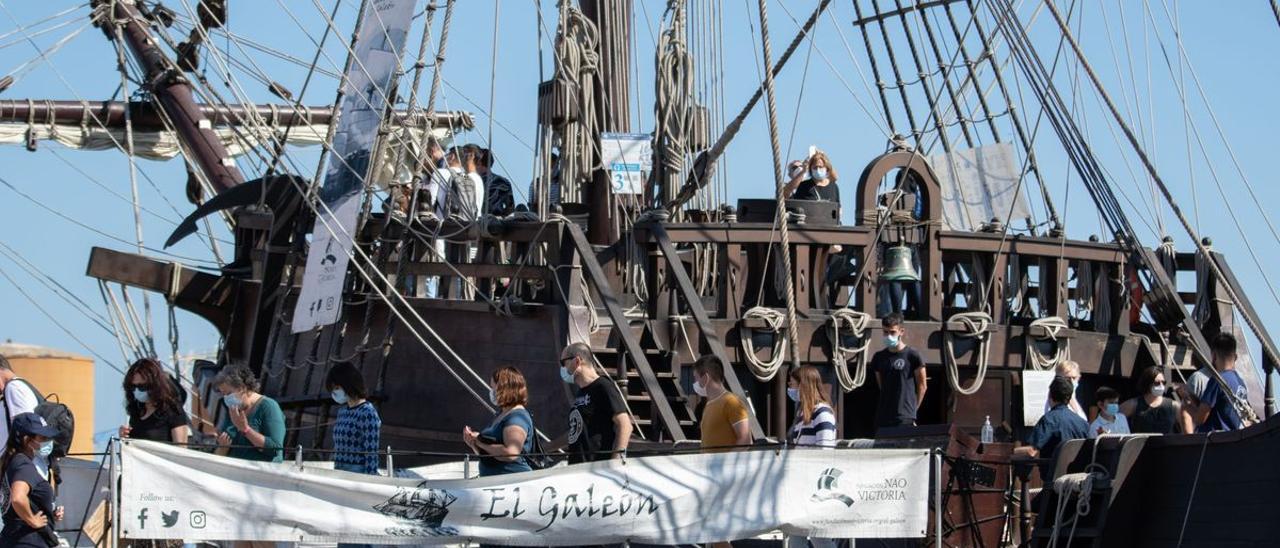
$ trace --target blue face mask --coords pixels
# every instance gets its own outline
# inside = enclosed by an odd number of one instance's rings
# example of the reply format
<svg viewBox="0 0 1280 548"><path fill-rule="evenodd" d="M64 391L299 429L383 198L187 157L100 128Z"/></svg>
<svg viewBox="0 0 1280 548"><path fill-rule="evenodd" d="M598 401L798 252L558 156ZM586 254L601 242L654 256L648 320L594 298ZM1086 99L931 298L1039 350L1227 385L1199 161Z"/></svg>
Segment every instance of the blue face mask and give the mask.
<svg viewBox="0 0 1280 548"><path fill-rule="evenodd" d="M331 391L331 396L334 402L338 404L348 404L349 398L345 392L342 388L338 388Z"/></svg>
<svg viewBox="0 0 1280 548"><path fill-rule="evenodd" d="M895 348L899 345L900 339L898 335L885 335L883 340L886 347L889 348Z"/></svg>
<svg viewBox="0 0 1280 548"><path fill-rule="evenodd" d="M43 442L38 450L38 455L43 457L47 457L51 455L54 449L54 440L49 440L44 442Z"/></svg>
<svg viewBox="0 0 1280 548"><path fill-rule="evenodd" d="M1119 411L1119 403L1109 403L1105 405L1105 411L1109 416L1114 417L1118 415Z"/></svg>
<svg viewBox="0 0 1280 548"><path fill-rule="evenodd" d="M825 168L816 168L811 170L810 175L811 178L816 181L822 181L828 179L828 170Z"/></svg>
<svg viewBox="0 0 1280 548"><path fill-rule="evenodd" d="M796 388L792 388L788 387L787 390L787 395L790 400L794 402L800 402L800 397L799 390Z"/></svg>
<svg viewBox="0 0 1280 548"><path fill-rule="evenodd" d="M561 379L566 383L575 383L574 375L570 373L566 367L560 367L560 373Z"/></svg>
<svg viewBox="0 0 1280 548"><path fill-rule="evenodd" d="M242 405L241 400L234 394L227 394L223 396L223 402L228 408L239 407Z"/></svg>
<svg viewBox="0 0 1280 548"><path fill-rule="evenodd" d="M140 403L144 403L148 402L149 398L149 394L146 390L134 388L132 392L134 400Z"/></svg>

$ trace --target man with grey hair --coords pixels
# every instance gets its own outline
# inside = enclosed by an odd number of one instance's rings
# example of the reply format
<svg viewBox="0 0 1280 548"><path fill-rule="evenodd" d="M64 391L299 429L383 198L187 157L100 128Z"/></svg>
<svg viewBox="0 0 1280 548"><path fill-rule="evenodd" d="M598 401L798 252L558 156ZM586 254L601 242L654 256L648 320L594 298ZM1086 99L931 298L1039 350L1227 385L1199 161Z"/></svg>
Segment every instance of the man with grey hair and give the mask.
<svg viewBox="0 0 1280 548"><path fill-rule="evenodd" d="M632 424L622 395L618 387L609 379L601 377L596 370L591 349L585 343L572 343L562 351L559 364L562 381L576 386L576 395L569 414L568 435L568 450L571 464L576 463L619 458L627 448L632 431Z"/></svg>

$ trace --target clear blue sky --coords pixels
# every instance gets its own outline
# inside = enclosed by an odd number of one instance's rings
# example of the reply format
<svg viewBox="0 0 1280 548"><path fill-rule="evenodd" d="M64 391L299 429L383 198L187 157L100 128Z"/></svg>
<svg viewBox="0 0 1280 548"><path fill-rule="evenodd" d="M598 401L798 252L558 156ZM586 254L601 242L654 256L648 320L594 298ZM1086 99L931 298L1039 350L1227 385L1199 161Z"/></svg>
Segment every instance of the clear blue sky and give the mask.
<svg viewBox="0 0 1280 548"><path fill-rule="evenodd" d="M1159 169L1198 228L1227 253L1266 321L1280 320L1280 305L1244 246L1251 243L1265 269L1280 248L1258 212L1280 199L1274 183L1275 90L1280 87L1280 32L1266 2L1212 3L1120 2L1086 3L1079 36L1087 55L1134 125L1142 129ZM83 275L91 246L130 249L134 230L126 159L117 152L75 152L44 142L34 154L18 146L0 147L0 177L48 208L113 237L107 237L59 217L5 187L0 187L0 241L105 315L96 282ZM451 31L439 107L475 112L478 129L462 140L486 142L491 118L493 144L505 172L523 189L530 179L539 60L538 25L534 0L492 2L459 1ZM883 131L864 110L877 108L860 35L850 24L856 18L850 2L835 2L817 28L814 52L803 46L776 84L784 147L796 156L810 143L825 149L844 173L847 196L862 166L886 147ZM5 279L0 279L0 338L100 355L117 368L125 365L113 338L2 255L0 266L66 328L57 327ZM52 56L53 64L36 63L0 98L103 99L113 96L119 84L112 45L90 27ZM1135 158L1107 125L1095 94L1084 90L1078 97L1091 145L1131 204L1128 212L1148 246L1158 243L1161 223L1185 251L1190 242L1165 206L1156 202ZM313 1L301 0L231 1L230 30L237 36L309 61L326 26ZM758 21L753 1L716 0L723 7L724 103L728 117L738 110L759 80ZM190 207L183 196L185 174L180 162L139 162L145 241L156 248ZM729 198L771 196L773 180L764 111L758 108L728 152ZM1175 64L1178 56L1168 13L1181 24L1183 43L1213 109L1258 197L1248 195L1185 68L1191 118L1202 133L1209 159L1207 163L1192 140L1190 164L1183 111L1156 35L1162 37ZM1098 218L1077 178L1069 178L1052 134L1045 128L1037 147L1051 192L1073 238L1099 233ZM77 6L81 2L0 0L0 75L17 68L36 54L15 28ZM654 37L666 2L636 0L637 93L632 98L638 131L652 131ZM220 38L219 45L239 61L256 63L270 78L300 94L306 69ZM100 362L95 379L98 387L97 431L112 428L122 420L119 372ZM813 0L771 2L771 32L777 57L817 2ZM332 37L318 67L332 73L340 72L358 1L346 0L335 18L341 30ZM180 343L184 352L207 350L218 344L213 330L197 318L179 311ZM1048 64L1058 36L1047 13L1041 10L1031 32ZM43 50L87 22L88 8L81 5L67 25L34 38ZM321 75L303 95L307 105L331 103L337 80ZM167 357L169 344L162 298L152 298L157 348ZM555 31L555 2L544 1L543 66L551 71L549 32ZM252 101L275 102L264 86L237 68L234 72ZM499 26L493 117L489 117L490 73L495 16ZM191 237L172 252L209 261L209 249ZM308 176L315 166L315 150L298 150L294 156ZM1071 73L1063 72L1057 82L1070 101ZM1034 116L1035 102L1025 94L1024 116ZM904 48L898 53L905 72L914 75ZM1039 4L1028 1L1019 10L1028 19ZM166 2L181 14L193 0ZM415 50L421 23L415 22L409 50ZM1226 201L1214 184L1209 165L1217 172ZM211 69L219 93L231 93ZM700 15L712 3L694 0ZM327 11L334 0L316 0Z"/></svg>

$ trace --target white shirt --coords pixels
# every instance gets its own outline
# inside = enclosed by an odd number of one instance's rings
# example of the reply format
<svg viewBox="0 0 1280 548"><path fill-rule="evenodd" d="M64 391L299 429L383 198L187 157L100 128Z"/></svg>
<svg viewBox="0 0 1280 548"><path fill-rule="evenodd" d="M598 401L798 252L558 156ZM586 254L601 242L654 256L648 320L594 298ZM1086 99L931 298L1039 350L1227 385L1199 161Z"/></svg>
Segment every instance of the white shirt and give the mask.
<svg viewBox="0 0 1280 548"><path fill-rule="evenodd" d="M1129 434L1131 433L1126 416L1122 413L1118 413L1115 417L1113 421L1106 420L1100 412L1091 424L1090 422L1088 433L1088 438L1093 439L1098 437L1098 429L1101 427L1106 434Z"/></svg>
<svg viewBox="0 0 1280 548"><path fill-rule="evenodd" d="M25 381L18 382L16 377L6 384L4 391L4 404L8 413L6 420L0 420L0 440L8 440L10 435L10 421L21 413L35 412L38 402L36 395Z"/></svg>

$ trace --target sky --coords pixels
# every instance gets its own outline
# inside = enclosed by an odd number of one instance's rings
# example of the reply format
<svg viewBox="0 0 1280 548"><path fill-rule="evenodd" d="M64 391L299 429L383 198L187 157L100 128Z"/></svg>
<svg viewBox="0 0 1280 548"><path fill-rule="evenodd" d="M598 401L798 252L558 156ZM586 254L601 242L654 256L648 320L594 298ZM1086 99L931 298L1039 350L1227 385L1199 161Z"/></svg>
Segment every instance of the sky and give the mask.
<svg viewBox="0 0 1280 548"><path fill-rule="evenodd" d="M1086 57L1134 130L1195 229L1226 254L1266 324L1280 319L1273 258L1280 249L1272 217L1280 192L1273 183L1276 90L1280 84L1280 28L1265 2L1233 3L1108 0L1082 3L1073 24ZM136 238L128 159L117 151L81 152L44 142L33 153L16 144L0 147L0 338L97 356L97 431L112 430L124 420L120 388L125 359L107 324L107 309L96 281L84 275L91 247L135 250ZM549 78L554 63L550 40L558 17L555 2L530 0L457 1L441 75L443 83L437 108L473 112L478 126L459 140L487 144L498 153L498 170L525 189L533 173L537 82ZM785 158L798 158L810 144L825 150L843 173L847 197L862 167L885 149L889 131L879 112L879 99L851 2L836 1L776 81L778 122ZM279 104L262 80L279 82L310 106L332 104L359 1L345 0L339 6L315 76L304 91L307 67L328 24L320 12L334 10L334 0L230 1L229 35L218 38L218 48L231 54L235 84L228 85L217 62L205 61L213 88L226 98ZM83 2L0 0L0 74L14 74L16 82L0 99L106 99L117 95L121 83L111 42L87 23L89 9ZM760 82L760 24L753 0L694 0L690 12L699 30L688 37L702 75L695 90L724 117L733 117ZM1104 165L1144 243L1152 247L1167 233L1184 252L1192 242L1155 191L1133 152L1067 51L1054 83L1077 112L1091 149ZM157 250L178 221L193 209L184 198L186 176L181 162L137 161L143 243ZM722 168L730 202L747 197L772 197L774 181L765 109L757 107L729 148ZM1065 162L1058 141L1046 124L1034 138L1042 176L1072 239L1102 233L1093 203ZM653 130L654 52L666 2L635 0L633 131ZM818 1L770 1L769 24L775 61ZM1019 14L1046 65L1051 64L1061 35L1042 3L1018 2ZM210 352L219 344L215 331L200 318L177 311L177 343L182 354ZM171 355L168 316L163 297L149 298L156 350L164 359ZM169 251L186 263L209 266L213 256L208 244L190 237ZM1030 133L1039 108L1027 87L1010 84ZM316 149L293 149L291 166L309 177L316 170ZM900 42L897 59L908 81L918 73ZM191 13L192 0L165 2L179 14ZM422 27L419 17L408 42L413 57ZM1044 204L1032 191L1031 210L1043 221ZM242 161L241 168L250 178L262 172L261 166ZM424 97L434 68L427 68L421 92ZM130 295L144 317L142 293ZM912 99L918 110L925 101L917 90ZM439 37L442 17L437 17L433 37ZM53 51L41 62L36 49ZM1073 3L1057 0L1064 13ZM408 97L406 77L399 96Z"/></svg>

